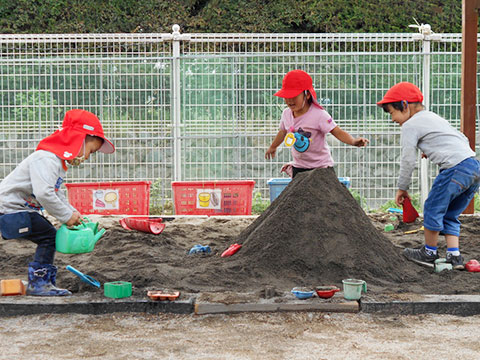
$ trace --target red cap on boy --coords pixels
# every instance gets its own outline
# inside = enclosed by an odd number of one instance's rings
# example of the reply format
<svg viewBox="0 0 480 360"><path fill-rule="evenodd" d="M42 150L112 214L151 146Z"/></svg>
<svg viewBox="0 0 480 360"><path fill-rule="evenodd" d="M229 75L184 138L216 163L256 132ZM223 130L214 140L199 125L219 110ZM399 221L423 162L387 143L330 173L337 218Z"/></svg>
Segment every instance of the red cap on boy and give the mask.
<svg viewBox="0 0 480 360"><path fill-rule="evenodd" d="M389 89L385 94L382 100L376 103L380 105L387 103L401 102L405 100L411 103L423 101L423 95L419 88L415 85L409 82L400 82Z"/></svg>
<svg viewBox="0 0 480 360"><path fill-rule="evenodd" d="M79 153L87 135L97 136L105 140L99 150L99 151L107 154L115 152L114 144L105 137L102 126L97 116L89 111L78 109L74 109L66 112L62 126L62 128L56 131L51 135L40 141L36 149L49 151L55 154L63 160L70 160L76 157Z"/></svg>

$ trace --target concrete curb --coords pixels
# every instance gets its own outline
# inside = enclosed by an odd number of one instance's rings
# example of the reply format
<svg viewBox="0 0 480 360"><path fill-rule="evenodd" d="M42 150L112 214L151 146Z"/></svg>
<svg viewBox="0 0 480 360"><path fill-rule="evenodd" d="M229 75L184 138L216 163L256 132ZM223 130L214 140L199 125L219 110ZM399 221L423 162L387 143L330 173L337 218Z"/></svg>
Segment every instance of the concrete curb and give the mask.
<svg viewBox="0 0 480 360"><path fill-rule="evenodd" d="M133 312L156 313L165 313L188 314L193 313L194 309L194 298L184 301L168 301L132 300L124 300L93 302L67 302L63 303L55 302L46 303L18 302L4 302L0 303L0 317L5 316L32 315L35 314L57 314L72 313L97 315L118 312Z"/></svg>
<svg viewBox="0 0 480 360"><path fill-rule="evenodd" d="M397 302L393 303L361 303L361 311L365 313L370 313L394 315L414 315L431 313L432 314L445 314L461 316L471 316L480 314L480 303L475 303L453 302L448 303L406 302Z"/></svg>
<svg viewBox="0 0 480 360"><path fill-rule="evenodd" d="M251 312L271 312L306 311L356 313L360 312L374 314L398 315L445 314L460 316L470 316L480 314L480 295L452 295L448 296L436 295L427 295L423 296L415 296L413 300L391 301L379 301L369 300L342 302L319 302L315 301L307 302L294 300L290 302L281 303L267 302L250 302L231 304L204 302L197 302L196 297L192 296L180 301L156 301L129 298L121 299L89 300L85 298L62 298L8 297L0 297L0 317L40 314L57 314L72 313L96 315L119 312L160 313L191 314L201 315L208 314L229 314Z"/></svg>
<svg viewBox="0 0 480 360"><path fill-rule="evenodd" d="M311 311L334 312L344 312L353 313L359 311L359 303L355 301L351 302L335 303L253 303L226 304L216 303L203 303L195 304L194 308L197 315L210 314L225 314L232 313L255 312L269 312L292 311Z"/></svg>
<svg viewBox="0 0 480 360"><path fill-rule="evenodd" d="M361 312L394 315L402 315L433 314L445 314L461 316L470 316L480 314L480 295L452 295L448 296L440 295L426 295L415 301L399 301L385 302L361 301L360 306Z"/></svg>

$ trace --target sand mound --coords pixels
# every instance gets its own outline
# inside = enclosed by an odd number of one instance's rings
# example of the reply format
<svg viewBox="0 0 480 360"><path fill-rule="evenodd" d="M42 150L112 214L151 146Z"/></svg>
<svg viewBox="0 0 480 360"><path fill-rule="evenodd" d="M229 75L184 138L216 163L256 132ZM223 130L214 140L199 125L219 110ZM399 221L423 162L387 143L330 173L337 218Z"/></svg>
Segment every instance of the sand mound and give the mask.
<svg viewBox="0 0 480 360"><path fill-rule="evenodd" d="M364 279L372 283L405 281L411 266L399 253L398 249L373 226L370 220L344 185L339 182L333 168L316 170L299 174L262 215L239 235L237 241L243 244L240 256L248 261L258 272L276 274L280 282L288 279L308 283L331 283L338 284L343 279L351 277Z"/></svg>

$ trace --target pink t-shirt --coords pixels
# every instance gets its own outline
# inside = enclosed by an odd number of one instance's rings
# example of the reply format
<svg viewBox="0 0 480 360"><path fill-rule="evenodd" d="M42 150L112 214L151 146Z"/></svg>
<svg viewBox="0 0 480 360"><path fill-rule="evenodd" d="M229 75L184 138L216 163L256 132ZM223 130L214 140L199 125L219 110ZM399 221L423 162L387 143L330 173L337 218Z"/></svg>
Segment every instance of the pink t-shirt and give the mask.
<svg viewBox="0 0 480 360"><path fill-rule="evenodd" d="M293 163L294 167L311 169L312 168L324 168L333 166L334 162L327 143L324 137L337 126L333 120L329 113L315 105L311 104L309 110L304 114L294 119L291 109L287 108L283 111L280 125L280 129L285 130L290 133L293 132L295 137L295 143L292 147Z"/></svg>

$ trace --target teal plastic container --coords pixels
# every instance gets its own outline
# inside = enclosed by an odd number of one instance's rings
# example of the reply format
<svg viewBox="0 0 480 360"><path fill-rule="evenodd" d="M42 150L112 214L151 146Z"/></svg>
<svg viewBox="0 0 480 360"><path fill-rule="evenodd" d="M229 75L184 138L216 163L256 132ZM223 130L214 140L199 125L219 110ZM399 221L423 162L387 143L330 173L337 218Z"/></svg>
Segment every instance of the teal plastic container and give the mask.
<svg viewBox="0 0 480 360"><path fill-rule="evenodd" d="M106 297L113 298L123 298L128 297L132 295L132 283L123 281L116 281L114 282L110 282L104 283L104 294Z"/></svg>

